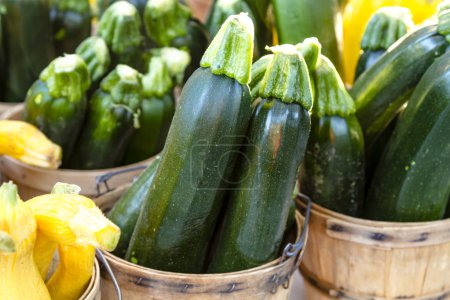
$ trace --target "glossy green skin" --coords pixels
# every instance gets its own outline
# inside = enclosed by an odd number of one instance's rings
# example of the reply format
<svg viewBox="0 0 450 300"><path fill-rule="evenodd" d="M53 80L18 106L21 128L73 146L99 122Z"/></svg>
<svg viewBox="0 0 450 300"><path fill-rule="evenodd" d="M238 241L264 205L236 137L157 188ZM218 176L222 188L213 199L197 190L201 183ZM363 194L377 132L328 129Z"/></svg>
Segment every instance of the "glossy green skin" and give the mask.
<svg viewBox="0 0 450 300"><path fill-rule="evenodd" d="M79 139L78 139L72 160L70 166L74 169L101 169L119 166L123 160L127 146L135 129L133 125L133 114L128 110L120 106L114 107L113 101L110 95L99 89L94 94L90 101L86 120Z"/></svg>
<svg viewBox="0 0 450 300"><path fill-rule="evenodd" d="M50 7L49 0L4 0L2 1L7 11L6 18L7 36L5 34L8 57L8 77L5 101L12 102L20 102L24 101L27 91L34 82L38 78L40 73L50 62L55 56L51 26L49 15L50 13Z"/></svg>
<svg viewBox="0 0 450 300"><path fill-rule="evenodd" d="M363 52L363 53L359 58L356 69L355 74L355 80L357 80L362 73L363 73L376 63L380 58L386 51L387 50L377 50L373 51L371 50L367 50Z"/></svg>
<svg viewBox="0 0 450 300"><path fill-rule="evenodd" d="M70 100L66 98L59 98L55 99L49 95L47 85L38 79L31 87L27 94L25 101L24 116L24 120L34 125L46 135L51 140L62 147L63 153L63 166L67 166L75 147L75 143L84 121L85 114L87 107L87 100L85 96L80 99L76 102Z"/></svg>
<svg viewBox="0 0 450 300"><path fill-rule="evenodd" d="M175 47L180 49L187 48L191 57L191 61L185 71L184 79L187 80L200 65L201 58L209 45L210 41L209 33L203 25L199 21L191 18L188 22L188 32L186 36L176 38L171 42L171 46Z"/></svg>
<svg viewBox="0 0 450 300"><path fill-rule="evenodd" d="M311 117L311 133L300 178L302 193L308 195L316 203L331 210L351 216L359 216L362 212L364 197L364 142L362 130L357 119L353 114L345 118L338 116Z"/></svg>
<svg viewBox="0 0 450 300"><path fill-rule="evenodd" d="M208 68L199 68L191 77L186 84L181 95L180 104L176 111L163 153L151 188L152 192L146 200L131 240L126 259L143 266L161 270L185 273L202 273L208 249L222 205L228 179L232 169L236 151L240 147L251 116L251 99L249 89L230 77L213 75Z"/></svg>
<svg viewBox="0 0 450 300"><path fill-rule="evenodd" d="M415 88L421 77L438 56L442 55L447 47L447 43L444 37L436 33L436 25L431 25L416 31L404 38L395 48L391 48L388 52L369 69L360 76L351 89L350 93L355 100L356 110L356 114L363 130L365 138L366 147L371 147L377 137L389 124L394 118L403 104L408 100L407 95Z"/></svg>
<svg viewBox="0 0 450 300"><path fill-rule="evenodd" d="M289 105L273 98L273 100L262 100L255 109L247 134L248 140L248 145L241 149L243 155L238 160L235 180L236 184L228 199L228 205L223 228L218 245L208 270L209 273L217 273L238 271L259 266L276 258L286 227L292 200L292 195L299 167L303 159L310 130L310 118L307 110L300 105L295 103Z"/></svg>
<svg viewBox="0 0 450 300"><path fill-rule="evenodd" d="M342 54L340 48L339 41L342 38L337 35L343 31L339 27L340 23L338 20L341 13L339 5L337 0L272 0L278 35L280 44L297 44L310 37L317 37L322 45L322 53L330 59L338 71L342 72Z"/></svg>
<svg viewBox="0 0 450 300"><path fill-rule="evenodd" d="M53 34L55 43L55 48L57 56L61 56L65 53L74 53L78 45L85 39L90 36L91 30L91 15L89 7L88 0L76 0L79 1L83 1L87 3L87 10L81 13L76 11L69 10L63 11L59 10L57 6L53 5L51 8L50 14L52 23Z"/></svg>
<svg viewBox="0 0 450 300"><path fill-rule="evenodd" d="M160 139L162 139L162 135L164 135L164 142L174 112L173 107L173 98L171 90L168 94L164 95L162 99L154 97L147 99L144 98L141 107L141 112L139 117L140 127L134 132L125 155L125 164L133 163L144 160L158 153L162 150Z"/></svg>
<svg viewBox="0 0 450 300"><path fill-rule="evenodd" d="M125 256L130 240L142 207L147 196L159 163L159 158L157 157L141 174L131 186L122 196L107 215L109 219L120 228L121 232L118 244L113 253L115 255L122 258Z"/></svg>
<svg viewBox="0 0 450 300"><path fill-rule="evenodd" d="M379 220L412 222L438 220L444 216L450 193L450 139L448 139L448 130L450 126L450 69L448 65L450 58L450 52L436 61L428 70L419 83L397 125L377 168L368 196L365 212L368 218Z"/></svg>

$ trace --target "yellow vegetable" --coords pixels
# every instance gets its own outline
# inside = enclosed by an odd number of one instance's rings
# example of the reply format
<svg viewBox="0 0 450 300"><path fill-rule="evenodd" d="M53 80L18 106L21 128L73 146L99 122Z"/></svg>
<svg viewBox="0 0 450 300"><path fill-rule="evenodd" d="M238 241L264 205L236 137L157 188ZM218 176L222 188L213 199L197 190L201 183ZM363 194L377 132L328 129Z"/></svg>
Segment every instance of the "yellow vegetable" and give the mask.
<svg viewBox="0 0 450 300"><path fill-rule="evenodd" d="M8 234L6 232L2 231L0 231L0 256L1 254L10 253L15 253L16 251L16 247L14 239Z"/></svg>
<svg viewBox="0 0 450 300"><path fill-rule="evenodd" d="M343 46L344 56L345 82L349 84L353 84L353 79L356 66L360 53L360 44L364 31L371 16L375 11L384 6L402 6L410 9L412 13L414 22L418 24L431 16L435 13L437 6L440 2L440 0L350 0L345 9L343 18L344 32Z"/></svg>
<svg viewBox="0 0 450 300"><path fill-rule="evenodd" d="M0 229L2 232L2 248L9 248L10 251L0 250L0 299L17 300L45 300L50 299L49 293L39 273L33 258L33 251L36 235L36 224L31 211L20 199L17 193L17 187L11 183L4 183L0 188ZM13 246L11 246L11 238L13 241Z"/></svg>
<svg viewBox="0 0 450 300"><path fill-rule="evenodd" d="M54 169L58 168L61 163L62 152L61 147L53 143L41 132L34 126L28 123L22 121L4 120L0 120L0 155L7 155L17 159L27 164L40 167Z"/></svg>

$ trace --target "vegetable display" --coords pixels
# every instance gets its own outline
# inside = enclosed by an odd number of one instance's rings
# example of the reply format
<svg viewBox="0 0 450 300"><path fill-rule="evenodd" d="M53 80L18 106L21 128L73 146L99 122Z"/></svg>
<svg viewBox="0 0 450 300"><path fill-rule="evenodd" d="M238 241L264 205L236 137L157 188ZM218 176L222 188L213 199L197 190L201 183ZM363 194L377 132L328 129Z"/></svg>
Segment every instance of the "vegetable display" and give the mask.
<svg viewBox="0 0 450 300"><path fill-rule="evenodd" d="M271 48L274 55L261 83L257 103L247 133L248 145L243 147L241 156L237 161L233 190L228 198L225 220L213 258L208 271L214 273L233 272L260 266L276 258L287 222L292 200L291 196L297 176L298 169L303 159L310 130L310 118L308 112L312 104L312 94L308 71L305 61L294 46L283 45ZM279 81L287 84L280 85Z"/></svg>
<svg viewBox="0 0 450 300"><path fill-rule="evenodd" d="M179 106L175 113L164 150L147 198L143 207L132 236L126 259L140 265L168 271L198 273L203 270L207 251L223 201L224 193L232 168L231 162L235 159L235 151L241 146L251 115L250 91L247 84L250 78L251 61L253 54L253 23L245 14L228 18L202 58L201 67L189 78L182 92Z"/></svg>

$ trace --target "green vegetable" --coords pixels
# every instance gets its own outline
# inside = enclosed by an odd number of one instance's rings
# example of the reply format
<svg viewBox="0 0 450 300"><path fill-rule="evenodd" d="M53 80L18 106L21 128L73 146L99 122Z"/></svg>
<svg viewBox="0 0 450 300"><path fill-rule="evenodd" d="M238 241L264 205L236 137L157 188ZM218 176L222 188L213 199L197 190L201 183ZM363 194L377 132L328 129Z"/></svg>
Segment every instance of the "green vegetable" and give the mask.
<svg viewBox="0 0 450 300"><path fill-rule="evenodd" d="M131 186L122 196L107 215L110 220L120 228L121 232L120 238L118 244L113 253L117 256L123 258L125 255L142 206L148 194L157 168L159 164L160 157L157 156Z"/></svg>
<svg viewBox="0 0 450 300"><path fill-rule="evenodd" d="M355 74L355 80L365 71L371 67L385 53L388 48L403 36L414 26L411 13L409 9L401 7L382 7L373 14L365 30L361 43L361 49L363 52L358 61Z"/></svg>
<svg viewBox="0 0 450 300"><path fill-rule="evenodd" d="M354 114L355 110L353 100L347 92L343 83L332 63L322 55L321 62L313 73L315 85L315 97L311 120L311 133L301 174L301 191L312 198L315 203L327 208L347 215L356 216L361 215L364 196L364 143L362 130L357 119Z"/></svg>
<svg viewBox="0 0 450 300"><path fill-rule="evenodd" d="M273 23L272 13L273 12L269 11L270 0L244 0L249 6L255 17L255 33L258 44L256 44L257 49L254 50L259 54L254 56L259 57L265 53L265 46L273 44L273 35L272 31Z"/></svg>
<svg viewBox="0 0 450 300"><path fill-rule="evenodd" d="M408 96L416 86L422 76L436 58L446 51L447 43L444 37L437 32L437 26L430 25L409 34L393 47L392 47L369 69L361 75L355 83L350 91L351 95L355 101L356 109L356 114L363 130L365 139L366 149L370 149L377 138L395 117L399 110L404 104L408 100Z"/></svg>
<svg viewBox="0 0 450 300"><path fill-rule="evenodd" d="M166 66L161 58L155 57L150 60L149 73L143 77L143 101L141 105L141 112L139 117L140 127L134 132L127 149L125 157L125 163L128 164L147 159L161 151L174 113L174 99L172 89L173 85ZM163 140L161 145L160 139Z"/></svg>
<svg viewBox="0 0 450 300"><path fill-rule="evenodd" d="M250 75L253 45L253 25L251 19L244 15L229 17L215 38L203 57L201 67L190 77L183 89L180 100L181 104L176 110L166 144L147 199L140 215L127 252L126 259L141 265L161 270L188 273L200 273L203 269L208 247L216 224L235 159L236 152L240 146L251 116L251 102L249 90L247 85Z"/></svg>
<svg viewBox="0 0 450 300"><path fill-rule="evenodd" d="M120 64L125 64L140 71L144 71L143 46L144 37L142 35L140 30L141 24L141 20L137 9L131 4L125 1L118 1L109 6L108 8L102 16L98 24L98 35L104 39L110 50L113 66Z"/></svg>
<svg viewBox="0 0 450 300"><path fill-rule="evenodd" d="M63 151L63 164L66 165L70 158L79 132L82 126L87 105L86 92L90 85L89 73L86 65L82 59L77 55L66 55L52 61L48 67L42 71L40 77L30 88L25 99L24 120L34 125L42 131L48 138L62 147Z"/></svg>
<svg viewBox="0 0 450 300"><path fill-rule="evenodd" d="M99 12L100 17L112 3L119 1L117 0L97 0L96 2ZM142 17L144 13L145 8L147 1L148 0L127 0L127 2L128 2L135 6L139 12L140 16Z"/></svg>
<svg viewBox="0 0 450 300"><path fill-rule="evenodd" d="M341 39L342 29L338 27L340 24L339 20L341 12L337 0L272 0L274 15L280 44L296 44L309 37L317 37L322 45L323 54L329 58L336 67L338 71L342 71L342 55L339 43Z"/></svg>
<svg viewBox="0 0 450 300"><path fill-rule="evenodd" d="M189 51L191 58L191 62L185 73L186 80L199 66L201 58L207 47L209 42L209 35L207 31L201 23L191 18L191 11L187 6L180 3L176 0L148 0L144 15L144 19L147 35L155 42L158 47L166 47L170 46Z"/></svg>
<svg viewBox="0 0 450 300"><path fill-rule="evenodd" d="M51 0L51 13L50 13L55 44L56 55L61 55L65 53L73 53L78 45L91 34L91 16L89 0Z"/></svg>
<svg viewBox="0 0 450 300"><path fill-rule="evenodd" d="M444 216L450 193L450 139L446 138L450 125L450 69L448 65L450 58L450 51L445 54L436 60L421 79L410 100L396 127L377 168L369 191L365 213L367 217L378 220L411 222L428 221L440 219Z"/></svg>
<svg viewBox="0 0 450 300"><path fill-rule="evenodd" d="M5 35L6 51L8 56L7 77L5 101L12 102L20 102L24 101L27 91L42 71L51 61L55 56L50 18L50 5L49 0L3 0L2 3L6 10L5 18L7 35Z"/></svg>
<svg viewBox="0 0 450 300"><path fill-rule="evenodd" d="M172 80L176 85L180 85L183 83L185 70L190 63L191 59L189 53L186 51L182 50L172 47L164 47L162 48L151 49L151 53L152 57L160 57L163 61L167 68L170 76Z"/></svg>
<svg viewBox="0 0 450 300"><path fill-rule="evenodd" d="M219 242L208 270L212 273L233 272L260 266L276 258L286 227L292 200L292 194L297 176L298 169L303 159L310 130L310 120L308 112L312 104L312 94L308 71L305 61L294 46L284 45L271 48L274 56L262 80L259 92L260 98L254 111L247 133L248 145L240 149L243 153L236 164L235 177L232 181L236 183L230 194L224 224L219 235Z"/></svg>
<svg viewBox="0 0 450 300"><path fill-rule="evenodd" d="M122 162L128 144L135 129L139 127L139 110L142 100L142 90L141 75L135 70L125 65L118 65L101 83L100 87L94 94L90 102L87 117L79 139L78 139L74 156L71 162L71 167L75 169L98 169L109 168L117 166Z"/></svg>

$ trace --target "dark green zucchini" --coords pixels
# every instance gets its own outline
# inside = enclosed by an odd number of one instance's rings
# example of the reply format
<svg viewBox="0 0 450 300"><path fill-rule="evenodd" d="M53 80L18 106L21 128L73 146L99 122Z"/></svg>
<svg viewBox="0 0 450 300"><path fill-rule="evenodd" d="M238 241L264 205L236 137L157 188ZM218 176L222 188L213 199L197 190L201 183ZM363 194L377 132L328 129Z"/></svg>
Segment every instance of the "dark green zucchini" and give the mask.
<svg viewBox="0 0 450 300"><path fill-rule="evenodd" d="M366 28L361 43L361 47L362 53L358 61L355 74L355 80L365 71L371 67L386 51L389 47L406 34L408 30L414 26L410 10L406 8L393 6L395 7L383 7L378 10L372 15Z"/></svg>
<svg viewBox="0 0 450 300"><path fill-rule="evenodd" d="M127 146L135 130L139 125L138 113L142 100L142 90L141 75L135 70L125 65L118 65L106 78L102 80L100 87L94 94L89 103L87 117L76 145L76 150L71 161L71 168L76 169L99 169L115 167L121 164L123 160Z"/></svg>
<svg viewBox="0 0 450 300"><path fill-rule="evenodd" d="M395 46L390 48L372 67L362 74L354 84L350 92L356 104L356 114L363 130L365 139L366 148L370 148L373 144L378 136L389 124L394 118L400 109L408 99L406 96L414 89L422 76L436 58L444 52L447 46L445 38L437 32L437 25L429 25L411 33L401 39Z"/></svg>
<svg viewBox="0 0 450 300"><path fill-rule="evenodd" d="M223 203L223 199L237 151L242 143L251 115L251 102L248 84L250 74L253 45L253 27L249 17L242 15L229 17L203 57L201 66L189 79L184 87L180 99L180 104L175 113L164 150L148 196L135 228L126 257L131 262L160 270L188 273L200 273L203 269L208 248Z"/></svg>
<svg viewBox="0 0 450 300"><path fill-rule="evenodd" d="M98 35L104 39L109 48L113 66L120 64L125 64L141 72L145 71L143 47L144 38L141 32L141 19L137 10L133 5L125 1L114 2L111 6L110 5L102 16L98 24Z"/></svg>
<svg viewBox="0 0 450 300"><path fill-rule="evenodd" d="M165 139L174 111L174 102L172 89L173 85L166 66L161 58L157 57L153 57L150 62L149 73L144 76L142 81L143 85L143 98L139 120L140 126L133 134L126 151L125 158L125 164L128 164L144 160L160 152L164 144L160 139Z"/></svg>
<svg viewBox="0 0 450 300"><path fill-rule="evenodd" d="M109 71L110 69L111 59L109 51L105 41L100 37L92 36L83 41L76 49L76 53L84 60L88 68L92 84L88 92L88 97L92 96L93 92L98 89L100 82Z"/></svg>
<svg viewBox="0 0 450 300"><path fill-rule="evenodd" d="M364 143L362 130L357 119L354 114L355 110L353 100L347 92L343 83L332 63L323 55L317 68L313 71L315 90L315 95L311 121L311 131L300 179L302 193L308 195L316 203L324 207L347 215L358 216L362 213L364 194Z"/></svg>
<svg viewBox="0 0 450 300"><path fill-rule="evenodd" d="M450 193L450 140L447 135L450 127L450 70L449 66L450 52L448 52L436 60L423 76L409 101L407 106L396 127L377 168L368 195L365 212L368 218L377 220L411 222L428 221L440 219L444 216Z"/></svg>
<svg viewBox="0 0 450 300"><path fill-rule="evenodd" d="M125 192L107 215L110 220L120 228L121 232L119 241L113 253L115 255L119 257L124 258L135 226L141 209L148 194L157 168L159 163L160 158L158 155L141 174L126 192Z"/></svg>
<svg viewBox="0 0 450 300"><path fill-rule="evenodd" d="M323 54L329 57L338 70L342 72L342 53L339 42L342 38L342 29L338 27L341 23L339 22L341 11L337 0L272 0L273 8L278 35L279 44L296 44L310 37L317 37L322 45Z"/></svg>
<svg viewBox="0 0 450 300"><path fill-rule="evenodd" d="M51 0L51 9L50 13L56 53L57 55L61 55L65 53L73 53L79 44L86 38L90 36L91 30L91 16L89 0Z"/></svg>
<svg viewBox="0 0 450 300"><path fill-rule="evenodd" d="M191 61L189 65L186 69L185 76L186 80L200 65L200 61L209 43L209 34L203 25L197 20L190 18L191 12L189 8L175 0L149 0L144 15L144 19L147 35L155 42L158 47L162 47L169 46L181 49L188 50L191 57Z"/></svg>
<svg viewBox="0 0 450 300"><path fill-rule="evenodd" d="M262 80L259 95L247 133L248 145L244 145L241 150L243 154L238 159L233 180L235 184L229 196L224 223L212 261L208 269L209 273L219 273L239 271L259 266L276 259L287 224L295 184L299 167L303 160L310 130L310 119L308 111L312 104L312 94L307 65L294 46L285 45L272 48L274 56ZM279 82L286 83L281 86Z"/></svg>
<svg viewBox="0 0 450 300"><path fill-rule="evenodd" d="M6 20L6 30L7 34L5 35L6 51L8 58L7 81L5 101L12 102L20 102L24 101L27 91L42 71L55 57L53 38L50 20L50 4L49 0L3 0L2 3L6 10L5 18Z"/></svg>
<svg viewBox="0 0 450 300"><path fill-rule="evenodd" d="M24 120L34 125L38 128L51 140L62 147L63 153L63 165L66 166L73 152L77 138L82 126L87 106L86 91L90 85L89 73L86 65L82 59L77 55L67 55L53 60L47 68L43 70L39 78L30 88L25 99Z"/></svg>

